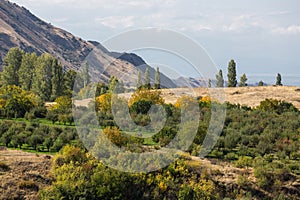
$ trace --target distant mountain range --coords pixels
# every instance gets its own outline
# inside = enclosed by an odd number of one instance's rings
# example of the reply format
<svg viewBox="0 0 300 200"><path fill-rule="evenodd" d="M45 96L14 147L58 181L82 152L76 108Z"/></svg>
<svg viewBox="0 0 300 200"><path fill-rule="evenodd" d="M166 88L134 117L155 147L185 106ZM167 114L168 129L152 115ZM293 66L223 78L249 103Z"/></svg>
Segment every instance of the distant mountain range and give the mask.
<svg viewBox="0 0 300 200"><path fill-rule="evenodd" d="M92 65L97 63L97 69L92 69L92 73L93 79L106 82L111 76L115 76L129 85L134 85L138 69L143 73L145 72L146 68L149 68L151 79L153 82L155 74L155 69L146 64L142 58L134 54L110 52L98 42L92 41L86 41L50 24L43 21L34 15L27 9L5 0L0 0L0 66L3 58L7 53L11 47L18 47L28 52L36 52L37 54L48 53L59 59L59 60L67 71L67 69L79 70L88 55L93 51L97 52L97 57L92 59ZM172 80L163 74L161 74L161 85L169 88L176 87ZM104 64L109 63L109 67L104 69Z"/></svg>

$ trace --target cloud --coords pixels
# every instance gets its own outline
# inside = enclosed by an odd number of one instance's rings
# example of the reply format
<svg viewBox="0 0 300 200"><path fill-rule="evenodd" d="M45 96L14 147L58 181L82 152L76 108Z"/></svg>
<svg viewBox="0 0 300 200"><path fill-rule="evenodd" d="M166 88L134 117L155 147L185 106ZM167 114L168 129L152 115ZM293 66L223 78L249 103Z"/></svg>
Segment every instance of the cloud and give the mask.
<svg viewBox="0 0 300 200"><path fill-rule="evenodd" d="M223 25L222 27L222 31L226 32L245 33L254 32L258 32L262 30L266 27L264 23L261 20L256 14L243 14L245 15L241 15L234 17L232 17L231 20L228 18L230 21L227 25Z"/></svg>
<svg viewBox="0 0 300 200"><path fill-rule="evenodd" d="M272 32L276 34L287 35L296 35L300 34L300 25L291 25L287 27L278 27L273 29Z"/></svg>
<svg viewBox="0 0 300 200"><path fill-rule="evenodd" d="M135 17L133 16L112 16L108 17L99 17L94 20L97 22L99 22L104 26L111 28L126 28L133 27L135 24L134 19L135 21Z"/></svg>

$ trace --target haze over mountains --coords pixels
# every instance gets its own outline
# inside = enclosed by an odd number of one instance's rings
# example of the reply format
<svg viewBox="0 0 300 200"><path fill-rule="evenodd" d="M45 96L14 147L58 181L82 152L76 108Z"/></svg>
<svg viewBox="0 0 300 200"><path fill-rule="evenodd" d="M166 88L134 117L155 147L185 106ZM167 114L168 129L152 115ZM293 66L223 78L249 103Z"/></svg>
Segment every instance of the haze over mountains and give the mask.
<svg viewBox="0 0 300 200"><path fill-rule="evenodd" d="M95 68L91 70L94 81L102 81L106 82L112 75L124 81L128 85L134 85L137 77L137 67L143 74L147 68L149 68L151 79L154 80L155 70L145 63L143 59L134 54L110 52L102 46L100 43L92 41L86 41L62 29L55 27L49 23L47 23L35 16L27 9L5 0L0 0L0 63L2 66L2 60L10 48L14 47L18 47L28 52L36 52L37 54L48 53L59 59L63 66L67 69L79 70L86 58L92 51L97 52L97 56L90 60L93 64L97 64L97 69ZM165 87L176 87L172 80L161 73L161 84ZM106 63L110 65L103 68Z"/></svg>

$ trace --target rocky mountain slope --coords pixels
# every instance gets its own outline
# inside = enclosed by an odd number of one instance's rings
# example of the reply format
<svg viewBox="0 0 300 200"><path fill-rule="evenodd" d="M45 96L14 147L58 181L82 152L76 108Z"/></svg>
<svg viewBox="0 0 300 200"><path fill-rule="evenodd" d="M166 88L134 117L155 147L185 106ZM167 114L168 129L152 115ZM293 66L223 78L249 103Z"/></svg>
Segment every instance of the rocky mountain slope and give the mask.
<svg viewBox="0 0 300 200"><path fill-rule="evenodd" d="M0 0L0 62L11 47L18 47L28 52L36 52L37 54L48 53L59 59L65 68L66 69L71 69L78 70L90 52L96 49L98 62L97 63L100 72L94 73L94 80L107 81L111 76L115 76L126 81L127 81L129 77L131 85L135 80L135 76L137 73L136 67L140 68L143 73L146 68L145 66L149 67L141 58L134 54L124 54L108 52L100 43L87 41L75 36L68 32L54 26L41 20L25 8L5 0ZM176 85L168 78L162 74L162 82L165 87L175 87ZM150 68L151 79L154 79L155 70ZM105 67L103 66L108 63L110 67Z"/></svg>

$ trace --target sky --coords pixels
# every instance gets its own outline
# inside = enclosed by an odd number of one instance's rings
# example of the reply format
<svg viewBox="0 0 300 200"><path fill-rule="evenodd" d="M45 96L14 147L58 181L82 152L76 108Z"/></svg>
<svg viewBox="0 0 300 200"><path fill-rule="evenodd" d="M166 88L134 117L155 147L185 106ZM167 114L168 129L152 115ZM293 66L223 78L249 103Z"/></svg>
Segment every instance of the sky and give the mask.
<svg viewBox="0 0 300 200"><path fill-rule="evenodd" d="M72 33L86 40L103 41L123 32L146 27L166 28L186 35L194 40L206 50L218 69L222 69L226 74L228 62L232 59L236 61L238 74L246 73L249 77L263 75L276 77L277 72L287 76L295 76L300 77L300 64L299 60L300 50L300 1L296 0L163 0L50 0L11 0L14 2L25 7L40 18ZM147 61L152 62L146 57L150 54L140 52L141 56ZM193 76L193 71L186 70L184 75Z"/></svg>

